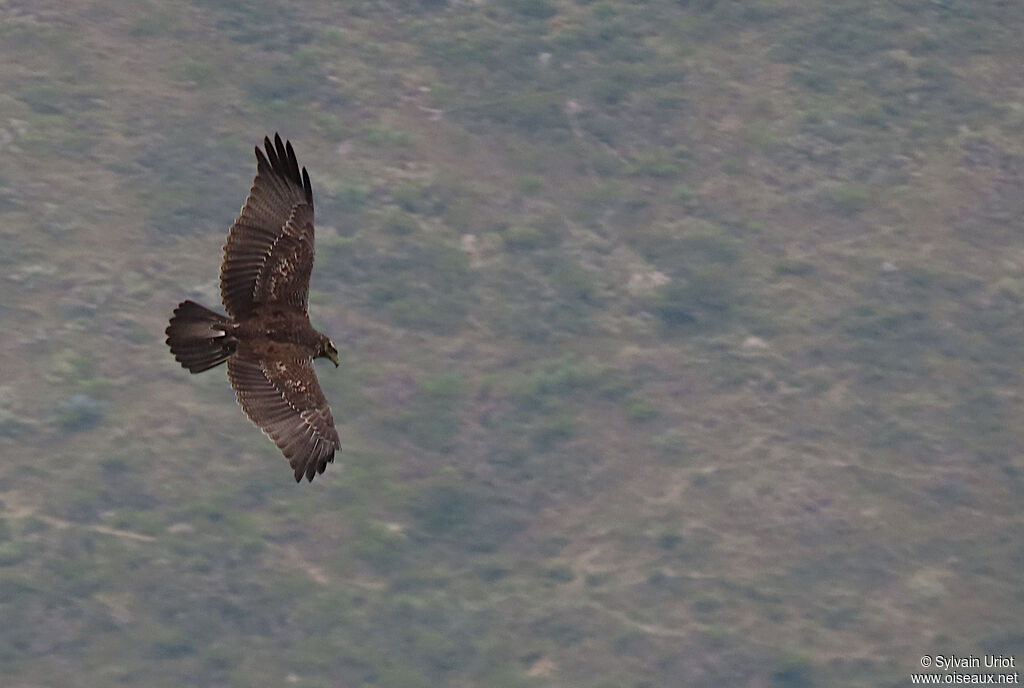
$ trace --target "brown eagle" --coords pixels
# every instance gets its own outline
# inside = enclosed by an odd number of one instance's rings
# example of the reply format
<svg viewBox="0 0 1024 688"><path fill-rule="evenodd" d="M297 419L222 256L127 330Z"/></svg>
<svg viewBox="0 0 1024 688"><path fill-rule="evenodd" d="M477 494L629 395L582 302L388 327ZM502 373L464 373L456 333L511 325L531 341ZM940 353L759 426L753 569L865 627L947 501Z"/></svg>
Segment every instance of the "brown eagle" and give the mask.
<svg viewBox="0 0 1024 688"><path fill-rule="evenodd" d="M292 466L296 482L323 472L341 446L330 410L313 369L313 358L326 357L338 366L338 351L330 338L311 327L307 311L308 290L314 255L314 214L311 184L305 168L300 169L292 146L275 134L273 143L265 137L265 153L256 147L257 174L240 215L229 231L220 276L222 298L227 318L188 299L177 306L166 330L168 344L176 360L192 373L199 373L227 361L228 378L244 411L279 447Z"/></svg>

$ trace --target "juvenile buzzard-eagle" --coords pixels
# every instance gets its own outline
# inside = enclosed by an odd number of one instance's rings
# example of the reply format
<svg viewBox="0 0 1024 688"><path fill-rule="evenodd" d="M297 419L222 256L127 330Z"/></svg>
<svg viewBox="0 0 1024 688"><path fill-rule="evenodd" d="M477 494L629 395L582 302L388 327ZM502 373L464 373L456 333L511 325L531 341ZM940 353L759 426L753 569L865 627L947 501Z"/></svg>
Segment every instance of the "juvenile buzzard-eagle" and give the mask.
<svg viewBox="0 0 1024 688"><path fill-rule="evenodd" d="M314 255L314 212L310 181L305 167L300 170L292 145L275 134L273 143L265 137L265 153L256 147L257 174L245 203L227 238L220 276L222 300L228 314L227 318L188 299L177 306L166 330L168 344L176 360L192 373L199 373L227 361L228 378L244 411L279 447L292 466L296 482L323 472L341 446L329 407L316 378L312 360L324 356L338 366L338 350L329 338L311 327L307 311L308 290Z"/></svg>

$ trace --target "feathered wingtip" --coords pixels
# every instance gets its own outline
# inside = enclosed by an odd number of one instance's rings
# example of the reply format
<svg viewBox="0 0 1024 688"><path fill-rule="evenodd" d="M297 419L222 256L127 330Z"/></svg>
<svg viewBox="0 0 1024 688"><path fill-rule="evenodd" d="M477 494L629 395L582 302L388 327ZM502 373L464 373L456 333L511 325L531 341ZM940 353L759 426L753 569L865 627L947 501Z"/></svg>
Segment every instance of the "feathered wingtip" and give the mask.
<svg viewBox="0 0 1024 688"><path fill-rule="evenodd" d="M328 464L334 462L335 455L335 451L341 452L341 447L337 445L334 449L326 447L314 456L310 456L299 459L294 459L290 460L296 482L300 484L304 476L308 482L312 482L315 476L324 473ZM318 441L316 449L320 449L320 444Z"/></svg>
<svg viewBox="0 0 1024 688"><path fill-rule="evenodd" d="M307 201L311 206L313 202L311 185L307 171L304 166L300 170L295 153L290 141L283 141L276 131L273 142L268 136L264 140L264 146L266 153L257 146L255 149L258 165L263 164L267 165L280 176L294 183L303 189Z"/></svg>

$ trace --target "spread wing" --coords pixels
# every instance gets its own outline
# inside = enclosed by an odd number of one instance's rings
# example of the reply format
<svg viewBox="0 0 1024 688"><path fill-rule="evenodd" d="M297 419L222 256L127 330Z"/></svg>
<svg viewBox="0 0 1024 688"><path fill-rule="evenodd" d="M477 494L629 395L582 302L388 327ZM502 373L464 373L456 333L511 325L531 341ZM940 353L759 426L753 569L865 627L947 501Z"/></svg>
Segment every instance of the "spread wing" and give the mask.
<svg viewBox="0 0 1024 688"><path fill-rule="evenodd" d="M228 375L238 401L249 418L273 439L288 460L298 482L305 476L310 482L317 473L323 473L327 464L333 461L335 452L340 450L340 441L329 407L316 378L311 358L292 351L290 347L278 345L275 349L261 354L249 347L241 348L228 361Z"/></svg>
<svg viewBox="0 0 1024 688"><path fill-rule="evenodd" d="M232 227L225 246L221 277L222 300L229 314L236 318L247 315L259 304L282 302L305 312L307 305L308 289L314 254L314 215L311 186L305 167L300 170L291 142L284 143L276 133L273 143L265 137L266 154L256 147L258 169L253 185L239 216Z"/></svg>

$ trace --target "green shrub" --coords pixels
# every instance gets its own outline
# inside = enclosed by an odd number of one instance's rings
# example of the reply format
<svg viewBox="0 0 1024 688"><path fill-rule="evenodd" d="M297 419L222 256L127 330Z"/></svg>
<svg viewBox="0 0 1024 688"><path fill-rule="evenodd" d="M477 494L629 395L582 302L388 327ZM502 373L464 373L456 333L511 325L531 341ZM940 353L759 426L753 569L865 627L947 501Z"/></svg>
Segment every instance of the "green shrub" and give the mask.
<svg viewBox="0 0 1024 688"><path fill-rule="evenodd" d="M655 295L652 306L654 312L669 328L702 329L713 328L722 324L732 316L733 306L737 298L732 279L721 271L708 268L690 271L685 279L671 282L661 287Z"/></svg>
<svg viewBox="0 0 1024 688"><path fill-rule="evenodd" d="M716 234L697 234L697 235L685 237L681 239L682 250L686 255L691 256L691 260L701 265L710 263L729 264L735 263L740 257L739 243L733 239Z"/></svg>
<svg viewBox="0 0 1024 688"><path fill-rule="evenodd" d="M684 203L688 203L694 200L697 196L697 190L685 183L680 183L673 187L672 193L672 197L676 200Z"/></svg>
<svg viewBox="0 0 1024 688"><path fill-rule="evenodd" d="M805 260L795 259L785 259L780 261L775 265L774 270L775 274L782 276L806 276L812 274L815 269L815 265L811 262Z"/></svg>
<svg viewBox="0 0 1024 688"><path fill-rule="evenodd" d="M560 296L571 302L591 303L595 300L598 288L597 281L592 273L573 262L567 260L556 262L548 271Z"/></svg>
<svg viewBox="0 0 1024 688"><path fill-rule="evenodd" d="M558 443L572 438L578 433L579 425L576 412L568 409L559 409L547 415L542 419L539 427L533 433L531 437L534 448L539 451L547 451L551 449Z"/></svg>
<svg viewBox="0 0 1024 688"><path fill-rule="evenodd" d="M508 576L513 571L509 567L497 562L488 562L477 566L474 570L481 580L487 583L494 583Z"/></svg>
<svg viewBox="0 0 1024 688"><path fill-rule="evenodd" d="M414 502L413 513L422 528L429 533L436 535L447 534L461 528L469 527L477 521L478 513L482 507L479 497L467 489L451 485L443 485L426 489L417 496Z"/></svg>
<svg viewBox="0 0 1024 688"><path fill-rule="evenodd" d="M417 410L410 415L403 417L403 424L406 429L406 433L417 446L433 451L445 452L453 449L461 428L461 423L458 417L453 411L448 409L427 408Z"/></svg>
<svg viewBox="0 0 1024 688"><path fill-rule="evenodd" d="M845 217L851 217L860 213L870 205L872 198L872 193L870 188L863 184L855 183L847 183L831 189L828 193L829 200L837 213Z"/></svg>
<svg viewBox="0 0 1024 688"><path fill-rule="evenodd" d="M809 659L797 653L787 653L780 657L776 668L772 674L772 685L781 688L811 688L814 684L811 672L811 663Z"/></svg>
<svg viewBox="0 0 1024 688"><path fill-rule="evenodd" d="M544 573L545 578L558 583L563 583L570 582L575 579L575 575L571 566L563 564L548 568Z"/></svg>
<svg viewBox="0 0 1024 688"><path fill-rule="evenodd" d="M27 432L31 429L31 419L20 417L12 411L4 407L0 406L0 437L14 438Z"/></svg>
<svg viewBox="0 0 1024 688"><path fill-rule="evenodd" d="M353 549L356 556L370 564L381 573L394 569L401 559L407 549L407 540L401 533L395 532L388 528L386 524L373 520L364 520L359 523L353 544Z"/></svg>
<svg viewBox="0 0 1024 688"><path fill-rule="evenodd" d="M663 549L669 550L673 549L682 542L682 536L675 532L663 532L658 538L658 546Z"/></svg>
<svg viewBox="0 0 1024 688"><path fill-rule="evenodd" d="M356 184L345 184L333 192L327 193L328 202L334 206L340 214L344 214L359 209L365 204L370 192L368 188L364 186Z"/></svg>
<svg viewBox="0 0 1024 688"><path fill-rule="evenodd" d="M24 561L28 553L28 549L23 542L16 541L5 541L0 543L0 567L13 566Z"/></svg>
<svg viewBox="0 0 1024 688"><path fill-rule="evenodd" d="M520 226L511 226L501 234L505 247L510 250L524 252L550 248L557 245L561 240L560 232L553 226Z"/></svg>
<svg viewBox="0 0 1024 688"><path fill-rule="evenodd" d="M597 383L601 372L587 366L578 356L566 355L544 369L530 375L514 392L524 408L544 408L551 401L565 398L581 390L591 388Z"/></svg>
<svg viewBox="0 0 1024 688"><path fill-rule="evenodd" d="M615 105L626 99L636 84L628 75L614 73L595 79L590 88L590 92L595 100L606 105Z"/></svg>
<svg viewBox="0 0 1024 688"><path fill-rule="evenodd" d="M538 175L528 174L516 177L515 181L516 185L520 192L526 195L533 195L540 191L544 186L544 178Z"/></svg>
<svg viewBox="0 0 1024 688"><path fill-rule="evenodd" d="M369 145L376 147L382 147L405 148L410 146L412 141L410 133L400 129L395 129L386 125L370 126L364 136L364 141Z"/></svg>
<svg viewBox="0 0 1024 688"><path fill-rule="evenodd" d="M512 126L526 132L541 133L547 138L557 137L559 132L568 133L568 121L562 109L560 94L543 92L514 93L467 109L476 113L481 118L495 122Z"/></svg>
<svg viewBox="0 0 1024 688"><path fill-rule="evenodd" d="M825 94L830 93L834 93L838 89L837 78L833 70L823 67L798 69L791 73L791 79L796 83L812 91Z"/></svg>
<svg viewBox="0 0 1024 688"><path fill-rule="evenodd" d="M454 400L459 398L463 395L465 388L465 382L463 377L457 373L441 373L425 380L421 384L421 390L423 394L433 399L446 400Z"/></svg>
<svg viewBox="0 0 1024 688"><path fill-rule="evenodd" d="M500 0L500 4L512 10L525 17L533 19L545 19L549 18L555 14L556 10L549 0Z"/></svg>
<svg viewBox="0 0 1024 688"><path fill-rule="evenodd" d="M496 551L504 541L525 527L525 520L513 510L513 506L499 495L452 484L441 483L426 486L413 495L410 511L420 530L427 535L444 538L456 542L467 551L487 553Z"/></svg>
<svg viewBox="0 0 1024 688"><path fill-rule="evenodd" d="M404 210L410 213L415 213L422 212L426 203L426 194L424 189L417 185L409 183L402 183L393 188L391 192L392 197L397 204Z"/></svg>
<svg viewBox="0 0 1024 688"><path fill-rule="evenodd" d="M686 152L666 150L655 150L642 153L636 155L632 163L627 167L627 174L638 175L667 178L677 177L682 171L680 158Z"/></svg>
<svg viewBox="0 0 1024 688"><path fill-rule="evenodd" d="M193 82L200 87L208 87L216 84L219 80L220 69L215 65L209 62L199 58L188 57L181 63L181 72L183 77L187 80Z"/></svg>
<svg viewBox="0 0 1024 688"><path fill-rule="evenodd" d="M651 420L658 417L660 413L657 408L647 401L642 399L635 398L628 401L626 408L626 416L630 421L637 422L643 422Z"/></svg>
<svg viewBox="0 0 1024 688"><path fill-rule="evenodd" d="M392 664L381 668L378 672L372 685L376 688L433 688L437 683L419 669L409 665L400 665Z"/></svg>
<svg viewBox="0 0 1024 688"><path fill-rule="evenodd" d="M383 213L381 225L383 229L388 232L399 235L405 235L412 234L419 230L419 221L412 215L397 209L392 209Z"/></svg>
<svg viewBox="0 0 1024 688"><path fill-rule="evenodd" d="M104 414L103 405L85 394L77 394L57 405L56 411L56 420L61 429L66 432L78 432L91 429L103 423Z"/></svg>

